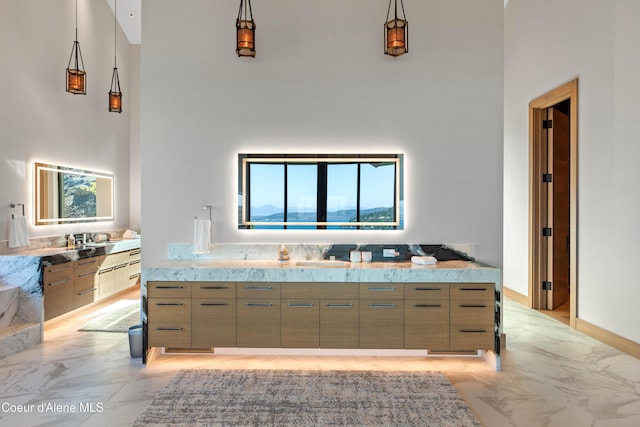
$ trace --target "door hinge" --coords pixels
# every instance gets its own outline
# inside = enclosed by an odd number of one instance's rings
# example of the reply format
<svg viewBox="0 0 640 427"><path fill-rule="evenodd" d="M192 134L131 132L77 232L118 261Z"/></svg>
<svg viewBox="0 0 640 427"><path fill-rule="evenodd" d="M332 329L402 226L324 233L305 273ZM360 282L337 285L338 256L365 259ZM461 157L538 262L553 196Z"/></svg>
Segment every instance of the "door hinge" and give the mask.
<svg viewBox="0 0 640 427"><path fill-rule="evenodd" d="M542 230L542 234L544 237L548 237L552 236L552 228L550 227L544 227Z"/></svg>
<svg viewBox="0 0 640 427"><path fill-rule="evenodd" d="M552 289L552 282L550 281L543 281L542 284L542 290L551 291Z"/></svg>
<svg viewBox="0 0 640 427"><path fill-rule="evenodd" d="M553 121L551 120L543 120L543 129L551 129L553 126Z"/></svg>
<svg viewBox="0 0 640 427"><path fill-rule="evenodd" d="M553 179L552 174L550 173L544 173L542 177L543 183L551 183Z"/></svg>

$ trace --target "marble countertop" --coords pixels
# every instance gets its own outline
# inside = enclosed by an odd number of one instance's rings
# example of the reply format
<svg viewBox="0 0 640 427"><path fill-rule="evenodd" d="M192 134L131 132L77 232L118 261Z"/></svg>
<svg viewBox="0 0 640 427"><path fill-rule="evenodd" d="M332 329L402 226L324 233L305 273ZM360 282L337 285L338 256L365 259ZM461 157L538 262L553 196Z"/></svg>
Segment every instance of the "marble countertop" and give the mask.
<svg viewBox="0 0 640 427"><path fill-rule="evenodd" d="M56 256L61 256L72 261L79 258L80 252L86 252L86 256L114 253L139 248L141 247L141 239L123 239L121 240L113 240L103 243L84 246L79 246L74 249L63 247L54 247L34 249L22 251L1 256L13 257L40 257L42 258Z"/></svg>
<svg viewBox="0 0 640 427"><path fill-rule="evenodd" d="M152 281L235 281L258 282L408 282L479 282L494 283L501 287L501 271L497 268L470 261L442 261L434 265L419 265L408 262L385 262L355 263L345 262L343 266L301 265L295 260L284 262L273 260L165 260L153 265L143 265L143 282Z"/></svg>

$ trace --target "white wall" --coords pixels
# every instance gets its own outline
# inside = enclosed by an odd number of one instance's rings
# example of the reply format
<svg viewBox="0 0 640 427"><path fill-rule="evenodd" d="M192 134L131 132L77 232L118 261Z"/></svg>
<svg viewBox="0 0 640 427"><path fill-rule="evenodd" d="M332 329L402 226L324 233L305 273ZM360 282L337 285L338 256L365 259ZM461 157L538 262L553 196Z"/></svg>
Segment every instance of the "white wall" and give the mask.
<svg viewBox="0 0 640 427"><path fill-rule="evenodd" d="M473 243L477 259L500 266L502 262L502 38L503 1L499 0L408 0L404 2L410 26L410 53L395 59L383 55L383 26L388 4L359 0L296 1L274 0L255 2L252 7L257 27L257 58L236 58L234 27L238 1L189 0L189 8L177 1L157 0L143 4L142 87L142 211L145 261L149 263L166 257L168 243L192 241L192 223L202 204L214 205L214 240L219 243L254 242L378 242ZM405 153L406 230L390 232L273 231L237 230L237 154L246 152L339 153L396 152Z"/></svg>
<svg viewBox="0 0 640 427"><path fill-rule="evenodd" d="M12 211L8 206L12 203L25 203L28 217L33 214L33 198L31 189L33 161L43 161L115 174L116 216L115 222L80 225L30 227L30 237L41 237L73 232L104 230L125 227L129 224L129 123L128 80L129 44L118 27L118 65L123 93L123 114L107 112L107 100L113 65L113 15L106 2L81 0L78 5L78 36L87 73L87 96L73 95L65 92L65 71L75 36L75 2L71 0L0 0L0 97L0 241L8 239L8 220Z"/></svg>
<svg viewBox="0 0 640 427"><path fill-rule="evenodd" d="M505 10L504 163L504 285L527 296L528 218L528 103L533 99L574 78L579 77L578 134L578 282L577 317L640 343L639 317L636 304L640 299L639 279L633 271L640 235L640 190L640 168L636 165L640 154L637 101L640 97L640 62L637 47L640 43L640 3L636 0L597 1L572 0L510 0Z"/></svg>

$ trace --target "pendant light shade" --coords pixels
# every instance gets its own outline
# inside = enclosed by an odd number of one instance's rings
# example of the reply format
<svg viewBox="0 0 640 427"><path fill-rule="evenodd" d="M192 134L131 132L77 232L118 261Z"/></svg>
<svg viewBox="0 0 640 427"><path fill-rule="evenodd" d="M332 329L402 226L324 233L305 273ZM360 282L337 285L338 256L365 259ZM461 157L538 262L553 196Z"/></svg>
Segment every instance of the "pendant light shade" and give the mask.
<svg viewBox="0 0 640 427"><path fill-rule="evenodd" d="M75 95L77 94L86 95L86 73L84 67L81 51L77 36L78 32L77 27L77 0L76 1L76 22L75 39L69 60L68 66L66 70L66 91Z"/></svg>
<svg viewBox="0 0 640 427"><path fill-rule="evenodd" d="M117 0L115 0L114 11L114 65L111 84L109 94L108 92L109 97L108 108L109 112L113 112L122 113L122 93L120 87L117 65L116 45L117 45L116 39L117 31Z"/></svg>
<svg viewBox="0 0 640 427"><path fill-rule="evenodd" d="M251 4L251 0L241 0L236 25L237 40L236 45L236 52L239 57L255 57L256 53L255 48L255 22L253 21Z"/></svg>
<svg viewBox="0 0 640 427"><path fill-rule="evenodd" d="M397 0L389 0L387 20L384 25L385 51L384 53L395 57L408 52L408 22L405 16L403 2L401 1L402 20L398 16ZM394 18L390 20L389 18L392 1L394 2Z"/></svg>

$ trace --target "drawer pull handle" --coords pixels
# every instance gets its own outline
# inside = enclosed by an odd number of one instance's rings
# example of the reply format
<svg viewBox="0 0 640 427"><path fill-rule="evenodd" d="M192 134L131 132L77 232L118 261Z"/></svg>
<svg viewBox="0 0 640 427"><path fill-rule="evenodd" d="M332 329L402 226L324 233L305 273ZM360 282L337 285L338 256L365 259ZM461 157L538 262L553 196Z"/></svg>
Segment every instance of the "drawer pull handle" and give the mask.
<svg viewBox="0 0 640 427"><path fill-rule="evenodd" d="M396 306L396 304L386 303L371 303L367 305L371 308L395 308Z"/></svg>
<svg viewBox="0 0 640 427"><path fill-rule="evenodd" d="M227 306L230 304L226 303L201 303L201 306Z"/></svg>
<svg viewBox="0 0 640 427"><path fill-rule="evenodd" d="M98 289L96 288L91 288L93 289L89 289L85 291L78 293L79 296L81 296L85 295L89 293L95 292Z"/></svg>
<svg viewBox="0 0 640 427"><path fill-rule="evenodd" d="M442 289L443 288L425 287L414 287L414 290L417 291L441 291Z"/></svg>
<svg viewBox="0 0 640 427"><path fill-rule="evenodd" d="M94 259L89 259L91 260L79 261L78 264L81 265L85 265L92 264L98 262Z"/></svg>
<svg viewBox="0 0 640 427"><path fill-rule="evenodd" d="M63 271L68 269L72 266L69 265L67 265L61 268L53 269L48 270L48 272L53 273Z"/></svg>
<svg viewBox="0 0 640 427"><path fill-rule="evenodd" d="M396 290L396 287L368 287L368 290L374 292L392 292Z"/></svg>
<svg viewBox="0 0 640 427"><path fill-rule="evenodd" d="M228 287L226 286L201 286L200 289L209 290L221 290L228 289Z"/></svg>
<svg viewBox="0 0 640 427"><path fill-rule="evenodd" d="M414 304L414 308L439 308L443 306L440 304Z"/></svg>
<svg viewBox="0 0 640 427"><path fill-rule="evenodd" d="M184 329L180 327L159 327L155 329L158 331L181 331Z"/></svg>
<svg viewBox="0 0 640 427"><path fill-rule="evenodd" d="M156 306L182 306L185 304L181 303L156 303Z"/></svg>
<svg viewBox="0 0 640 427"><path fill-rule="evenodd" d="M485 333L488 331L485 329L459 329L459 332L462 333Z"/></svg>
<svg viewBox="0 0 640 427"><path fill-rule="evenodd" d="M330 303L325 305L327 306L325 307L332 308L352 308L354 304L350 303L341 304L337 303Z"/></svg>
<svg viewBox="0 0 640 427"><path fill-rule="evenodd" d="M245 289L247 290L266 291L271 290L274 288L271 286L245 286Z"/></svg>
<svg viewBox="0 0 640 427"><path fill-rule="evenodd" d="M485 288L460 288L460 291L478 291L485 292L489 289Z"/></svg>
<svg viewBox="0 0 640 427"><path fill-rule="evenodd" d="M270 307L274 304L270 303L246 303L246 306L249 307Z"/></svg>
<svg viewBox="0 0 640 427"><path fill-rule="evenodd" d="M459 307L464 308L485 308L488 306L485 304L459 304Z"/></svg>
<svg viewBox="0 0 640 427"><path fill-rule="evenodd" d="M138 264L142 262L141 261L140 259L136 260L132 260L130 261L130 265Z"/></svg>
<svg viewBox="0 0 640 427"><path fill-rule="evenodd" d="M91 276L95 275L96 271L93 271L91 272L79 275L78 277L81 278L89 276Z"/></svg>
<svg viewBox="0 0 640 427"><path fill-rule="evenodd" d="M157 289L183 289L183 286L160 286L162 285L154 287Z"/></svg>
<svg viewBox="0 0 640 427"><path fill-rule="evenodd" d="M114 269L112 266L111 268L100 270L98 274L103 274L108 273L113 271Z"/></svg>
<svg viewBox="0 0 640 427"><path fill-rule="evenodd" d="M135 250L133 250L130 252L130 256L137 255L141 253L141 250L139 249Z"/></svg>
<svg viewBox="0 0 640 427"><path fill-rule="evenodd" d="M55 286L63 284L69 281L71 279L63 279L58 281L50 283L49 282L49 286Z"/></svg>
<svg viewBox="0 0 640 427"><path fill-rule="evenodd" d="M288 303L288 305L286 306L293 308L313 308L315 304L311 303Z"/></svg>
<svg viewBox="0 0 640 427"><path fill-rule="evenodd" d="M140 273L135 273L137 274L130 275L129 279L132 279L140 277Z"/></svg>

